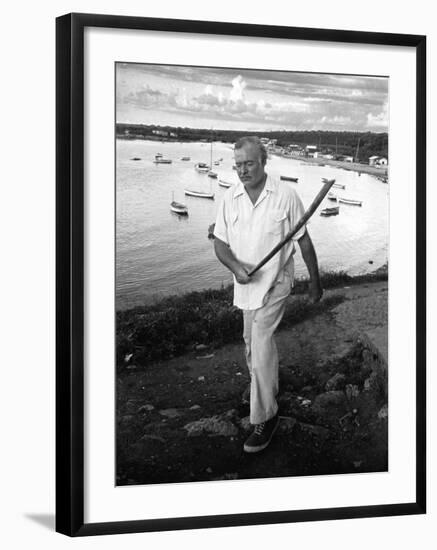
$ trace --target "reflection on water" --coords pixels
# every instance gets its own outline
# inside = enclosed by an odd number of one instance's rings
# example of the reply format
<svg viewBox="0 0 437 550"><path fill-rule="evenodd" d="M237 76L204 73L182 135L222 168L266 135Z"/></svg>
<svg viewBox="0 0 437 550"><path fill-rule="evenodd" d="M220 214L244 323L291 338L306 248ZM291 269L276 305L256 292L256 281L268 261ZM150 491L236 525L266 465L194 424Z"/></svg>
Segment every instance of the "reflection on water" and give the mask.
<svg viewBox="0 0 437 550"><path fill-rule="evenodd" d="M219 286L232 282L230 274L215 258L212 241L207 238L208 226L213 223L220 200L226 189L220 186L218 180L196 172L193 165L197 162L210 162L210 145L203 143L166 143L136 140L117 140L116 209L116 299L117 309L123 309L148 302L166 295ZM340 204L340 215L331 217L312 216L308 227L317 252L321 270L346 270L353 275L373 270L388 259L388 186L367 175L326 166L313 166L294 160L272 156L267 165L267 172L274 176L284 175L299 178L299 183L286 183L296 188L307 208L321 187L321 177L333 178L346 186L346 190L332 189L339 196L362 200L363 207ZM219 166L213 166L220 179L237 182L236 172L232 170L233 156L231 144L214 143L212 159L224 158ZM169 210L172 197L188 206L189 216L180 216ZM215 200L184 196L185 188L215 193ZM306 275L306 269L298 250L296 254L296 275ZM154 156L159 152L173 164L153 164ZM332 202L325 199L320 208L332 206ZM179 160L184 156L190 156L190 161ZM133 162L134 157L142 159Z"/></svg>

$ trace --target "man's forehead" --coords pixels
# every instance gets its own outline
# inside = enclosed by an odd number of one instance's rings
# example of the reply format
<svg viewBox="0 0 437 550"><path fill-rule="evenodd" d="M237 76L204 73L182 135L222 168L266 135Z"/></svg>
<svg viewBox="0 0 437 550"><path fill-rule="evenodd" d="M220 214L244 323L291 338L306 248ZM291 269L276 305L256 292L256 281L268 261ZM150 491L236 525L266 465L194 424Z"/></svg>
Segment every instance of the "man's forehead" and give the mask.
<svg viewBox="0 0 437 550"><path fill-rule="evenodd" d="M235 159L240 158L238 159L254 160L258 160L261 156L261 152L257 146L251 144L247 144L240 148L234 150L234 155Z"/></svg>

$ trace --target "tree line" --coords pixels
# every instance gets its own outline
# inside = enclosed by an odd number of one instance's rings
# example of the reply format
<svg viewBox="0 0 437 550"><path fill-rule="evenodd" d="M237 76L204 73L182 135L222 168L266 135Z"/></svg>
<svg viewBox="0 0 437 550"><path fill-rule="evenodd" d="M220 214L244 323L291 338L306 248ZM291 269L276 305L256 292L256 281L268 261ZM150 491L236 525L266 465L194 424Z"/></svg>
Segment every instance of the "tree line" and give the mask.
<svg viewBox="0 0 437 550"><path fill-rule="evenodd" d="M278 146L285 147L291 145L297 145L303 148L307 145L314 145L322 152L337 155L349 155L357 158L361 162L368 162L368 158L375 155L388 158L388 133L337 131L296 131L280 130L251 132L234 130L205 129L165 126L118 123L116 127L117 137L122 137L126 139L148 139L176 141L201 141L205 142L214 141L233 143L241 137L249 134L276 140Z"/></svg>

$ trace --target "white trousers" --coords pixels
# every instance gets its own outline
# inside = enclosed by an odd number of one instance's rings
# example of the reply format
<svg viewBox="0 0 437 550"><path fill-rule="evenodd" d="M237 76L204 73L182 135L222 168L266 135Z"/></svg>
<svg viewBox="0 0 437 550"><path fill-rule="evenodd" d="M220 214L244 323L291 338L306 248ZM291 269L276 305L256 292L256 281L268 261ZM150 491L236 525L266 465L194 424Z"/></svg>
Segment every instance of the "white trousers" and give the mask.
<svg viewBox="0 0 437 550"><path fill-rule="evenodd" d="M251 379L250 404L250 424L258 424L271 418L278 412L278 405L276 399L278 392L278 373L279 367L277 347L274 338L274 333L282 318L285 310L286 300L290 293L291 283L287 273L281 282L277 282L270 290L262 307L255 310L243 310L244 327L243 334L245 345L246 359Z"/></svg>

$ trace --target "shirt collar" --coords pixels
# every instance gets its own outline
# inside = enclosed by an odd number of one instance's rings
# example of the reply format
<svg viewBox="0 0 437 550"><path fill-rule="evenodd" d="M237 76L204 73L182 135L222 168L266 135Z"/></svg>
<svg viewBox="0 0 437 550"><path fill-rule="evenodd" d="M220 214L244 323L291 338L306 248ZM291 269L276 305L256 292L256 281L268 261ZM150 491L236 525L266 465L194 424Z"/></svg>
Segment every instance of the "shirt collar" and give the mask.
<svg viewBox="0 0 437 550"><path fill-rule="evenodd" d="M276 186L274 181L267 173L267 176L264 189L262 189L266 191L275 192L276 190ZM244 184L240 181L236 186L236 187L234 191L233 197L236 198L244 193L245 187L244 189Z"/></svg>

